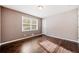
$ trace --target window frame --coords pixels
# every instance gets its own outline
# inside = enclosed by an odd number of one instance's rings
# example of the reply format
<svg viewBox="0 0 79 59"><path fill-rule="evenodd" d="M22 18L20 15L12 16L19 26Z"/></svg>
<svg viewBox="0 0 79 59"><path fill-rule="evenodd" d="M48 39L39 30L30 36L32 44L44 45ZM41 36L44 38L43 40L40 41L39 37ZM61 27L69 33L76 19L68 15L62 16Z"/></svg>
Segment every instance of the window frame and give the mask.
<svg viewBox="0 0 79 59"><path fill-rule="evenodd" d="M22 32L27 31L34 31L38 30L38 19L28 17L24 16L22 16L22 28ZM29 23L24 23L25 18L30 20L30 29L28 30L24 30L24 25L23 27L24 24L28 24ZM36 24L33 24L32 23L33 20L37 21L36 22ZM34 29L32 29L32 26L35 25L37 27Z"/></svg>

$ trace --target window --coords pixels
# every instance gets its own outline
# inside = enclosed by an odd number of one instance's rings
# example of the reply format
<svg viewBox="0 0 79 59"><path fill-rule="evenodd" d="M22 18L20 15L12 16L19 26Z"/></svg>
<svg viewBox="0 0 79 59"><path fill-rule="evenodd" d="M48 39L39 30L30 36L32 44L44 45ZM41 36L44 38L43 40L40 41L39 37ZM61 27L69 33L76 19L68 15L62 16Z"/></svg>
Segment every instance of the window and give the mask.
<svg viewBox="0 0 79 59"><path fill-rule="evenodd" d="M22 31L31 31L38 30L38 19L35 19L22 16Z"/></svg>

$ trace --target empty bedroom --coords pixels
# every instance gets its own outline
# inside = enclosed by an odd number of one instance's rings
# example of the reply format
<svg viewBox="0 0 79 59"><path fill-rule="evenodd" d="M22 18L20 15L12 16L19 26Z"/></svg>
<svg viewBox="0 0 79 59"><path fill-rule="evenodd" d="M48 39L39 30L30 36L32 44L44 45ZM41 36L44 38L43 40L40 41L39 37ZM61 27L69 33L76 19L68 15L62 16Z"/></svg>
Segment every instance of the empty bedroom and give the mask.
<svg viewBox="0 0 79 59"><path fill-rule="evenodd" d="M79 26L79 20L78 22L79 18L79 5L1 5L0 8L0 53L79 53L79 45L78 47L79 41L79 28L78 30Z"/></svg>

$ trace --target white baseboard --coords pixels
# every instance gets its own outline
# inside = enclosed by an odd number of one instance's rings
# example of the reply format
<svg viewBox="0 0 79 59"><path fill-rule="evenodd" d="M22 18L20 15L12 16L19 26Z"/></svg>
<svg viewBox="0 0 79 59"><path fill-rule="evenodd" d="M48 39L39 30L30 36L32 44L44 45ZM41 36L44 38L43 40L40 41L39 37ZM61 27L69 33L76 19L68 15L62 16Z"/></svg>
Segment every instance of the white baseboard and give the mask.
<svg viewBox="0 0 79 59"><path fill-rule="evenodd" d="M58 39L66 40L74 42L79 43L79 41L71 40L70 40L66 38L62 38L55 36L43 34L50 37L60 38Z"/></svg>
<svg viewBox="0 0 79 59"><path fill-rule="evenodd" d="M26 39L37 36L41 35L43 34L38 34L36 35L35 35L27 37L17 39L5 42L1 43L0 42L0 46L5 44L15 42L21 40Z"/></svg>

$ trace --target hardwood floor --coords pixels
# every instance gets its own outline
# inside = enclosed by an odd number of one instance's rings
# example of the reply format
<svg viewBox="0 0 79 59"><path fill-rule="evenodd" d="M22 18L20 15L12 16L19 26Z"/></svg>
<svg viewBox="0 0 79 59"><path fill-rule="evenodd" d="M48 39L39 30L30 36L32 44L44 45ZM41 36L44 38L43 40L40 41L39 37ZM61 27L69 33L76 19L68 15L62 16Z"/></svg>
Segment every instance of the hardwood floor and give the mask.
<svg viewBox="0 0 79 59"><path fill-rule="evenodd" d="M39 39L43 38L40 36L39 37L29 38L31 39L26 39L12 43L1 46L0 51L0 52L5 53L21 53L19 52L24 53L36 53L36 52L40 53L45 52L43 50L38 44Z"/></svg>
<svg viewBox="0 0 79 59"><path fill-rule="evenodd" d="M56 38L54 38L43 35L44 36L39 36L27 39L22 40L15 42L7 44L0 46L0 52L3 53L46 53L47 52L43 47L39 45L39 43L45 40L47 40L51 41L51 42L56 44L60 46L60 48L55 49L58 50L54 52L56 53L58 53L56 52L61 53L61 52L58 52L63 49L64 50L64 53L66 53L64 49L62 48L64 48L72 52L76 52L74 53L78 52L77 53L79 52L78 49L79 51L78 44L78 43L68 41ZM62 52L62 53L63 53L63 52Z"/></svg>
<svg viewBox="0 0 79 59"><path fill-rule="evenodd" d="M62 51L62 48L70 51L74 53L78 53L79 51L79 44L78 43L65 40L53 37L46 36L42 36L44 37L53 43L54 43L60 46L58 49L60 50L61 49ZM65 53L65 52L66 51L62 52ZM57 52L57 51L56 50L56 52ZM59 51L58 50L58 52L59 52ZM60 51L60 53L61 53L61 52Z"/></svg>

